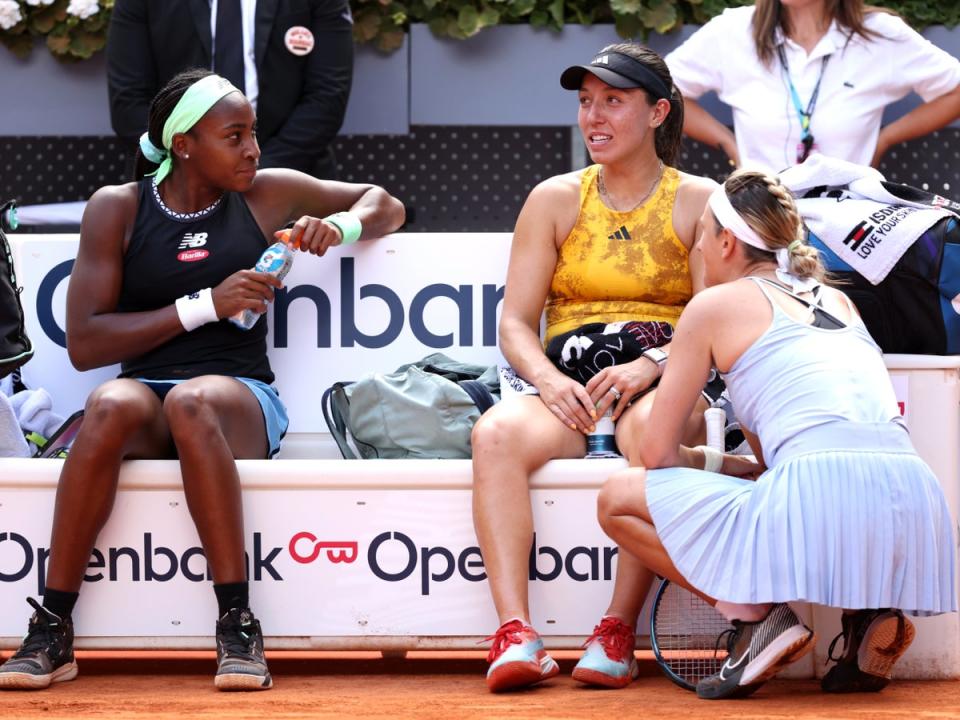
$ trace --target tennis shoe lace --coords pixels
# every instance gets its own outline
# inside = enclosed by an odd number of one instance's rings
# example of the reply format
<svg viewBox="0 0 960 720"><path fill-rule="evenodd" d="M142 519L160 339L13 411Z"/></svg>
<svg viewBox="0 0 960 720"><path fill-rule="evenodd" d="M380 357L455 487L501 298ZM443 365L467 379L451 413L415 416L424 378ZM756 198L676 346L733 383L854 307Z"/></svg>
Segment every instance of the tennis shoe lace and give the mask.
<svg viewBox="0 0 960 720"><path fill-rule="evenodd" d="M222 628L222 645L225 656L252 661L258 661L256 654L255 634L247 633L248 629L255 629L248 613L240 612L239 622L226 624Z"/></svg>
<svg viewBox="0 0 960 720"><path fill-rule="evenodd" d="M523 639L521 635L524 629L522 621L518 620L512 620L500 626L494 634L479 642L484 642L493 641L487 657L487 662L492 663L497 659L508 649L510 645L523 643Z"/></svg>
<svg viewBox="0 0 960 720"><path fill-rule="evenodd" d="M717 660L720 650L721 645L726 638L726 647L727 657L730 657L732 654L741 629L741 622L738 620L732 620L732 626L722 631L718 636L716 640L714 652L714 659Z"/></svg>
<svg viewBox="0 0 960 720"><path fill-rule="evenodd" d="M635 635L629 626L617 618L608 616L602 619L599 625L595 626L592 634L581 647L585 648L598 639L607 657L613 661L622 662L628 654L633 652L635 644Z"/></svg>
<svg viewBox="0 0 960 720"><path fill-rule="evenodd" d="M33 655L41 651L46 651L56 640L56 629L58 625L52 621L53 614L46 610L32 598L28 598L28 602L36 609L29 622L27 632L20 647L11 659L18 659Z"/></svg>

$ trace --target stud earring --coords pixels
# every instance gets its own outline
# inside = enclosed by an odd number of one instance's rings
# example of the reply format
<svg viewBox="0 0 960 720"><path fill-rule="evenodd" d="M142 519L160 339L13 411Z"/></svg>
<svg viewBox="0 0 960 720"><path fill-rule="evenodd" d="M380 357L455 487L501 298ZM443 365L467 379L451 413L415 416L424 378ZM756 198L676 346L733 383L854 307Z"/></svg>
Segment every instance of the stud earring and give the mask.
<svg viewBox="0 0 960 720"><path fill-rule="evenodd" d="M184 154L184 159L189 159L189 154Z"/></svg>

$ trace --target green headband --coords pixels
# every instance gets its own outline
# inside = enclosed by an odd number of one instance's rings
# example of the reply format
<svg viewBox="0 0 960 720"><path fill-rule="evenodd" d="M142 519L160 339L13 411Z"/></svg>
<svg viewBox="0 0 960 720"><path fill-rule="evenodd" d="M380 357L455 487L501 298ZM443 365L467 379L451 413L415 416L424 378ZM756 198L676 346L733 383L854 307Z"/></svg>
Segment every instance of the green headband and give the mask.
<svg viewBox="0 0 960 720"><path fill-rule="evenodd" d="M231 93L240 91L227 80L217 75L209 75L196 82L187 89L165 122L162 137L162 143L165 150L165 156L160 163L160 167L154 172L154 184L159 185L172 170L172 156L170 152L174 135L187 132L222 98Z"/></svg>

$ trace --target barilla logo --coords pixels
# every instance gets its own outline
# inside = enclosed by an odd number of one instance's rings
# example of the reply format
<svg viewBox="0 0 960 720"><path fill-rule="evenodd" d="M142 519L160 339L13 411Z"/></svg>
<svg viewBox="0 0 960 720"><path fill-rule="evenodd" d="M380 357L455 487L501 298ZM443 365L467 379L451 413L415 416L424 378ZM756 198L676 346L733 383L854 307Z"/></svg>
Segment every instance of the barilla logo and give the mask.
<svg viewBox="0 0 960 720"><path fill-rule="evenodd" d="M199 249L197 250L186 250L181 252L177 255L177 259L182 262L194 262L202 260L208 257L210 253L205 249Z"/></svg>

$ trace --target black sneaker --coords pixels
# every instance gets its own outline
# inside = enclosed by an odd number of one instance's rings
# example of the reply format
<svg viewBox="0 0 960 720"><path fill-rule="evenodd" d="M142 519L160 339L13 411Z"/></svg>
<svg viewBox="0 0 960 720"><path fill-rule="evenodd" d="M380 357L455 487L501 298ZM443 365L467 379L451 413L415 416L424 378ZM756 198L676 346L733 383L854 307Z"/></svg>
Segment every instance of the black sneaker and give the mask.
<svg viewBox="0 0 960 720"><path fill-rule="evenodd" d="M215 679L215 686L221 690L265 690L272 687L272 679L265 661L263 647L263 638L259 622L249 609L235 609L230 610L218 620L216 628L218 667Z"/></svg>
<svg viewBox="0 0 960 720"><path fill-rule="evenodd" d="M889 682L894 664L906 651L914 639L916 629L900 610L886 609L868 609L842 615L842 632L831 641L828 652L829 659L837 662L821 680L822 691L833 693L876 692L884 688ZM836 644L842 637L844 641L844 651L842 656L834 657L833 652Z"/></svg>
<svg viewBox="0 0 960 720"><path fill-rule="evenodd" d="M755 691L784 667L812 650L815 643L815 634L800 621L787 604L781 603L773 606L764 619L754 622L733 621L727 647L727 658L719 672L700 681L696 688L697 696L706 699L716 699L744 697Z"/></svg>
<svg viewBox="0 0 960 720"><path fill-rule="evenodd" d="M28 603L36 610L29 622L27 634L16 653L0 667L0 689L40 689L48 687L52 683L72 680L79 674L73 651L73 624L70 618L61 618L43 607L34 598L27 598Z"/></svg>

